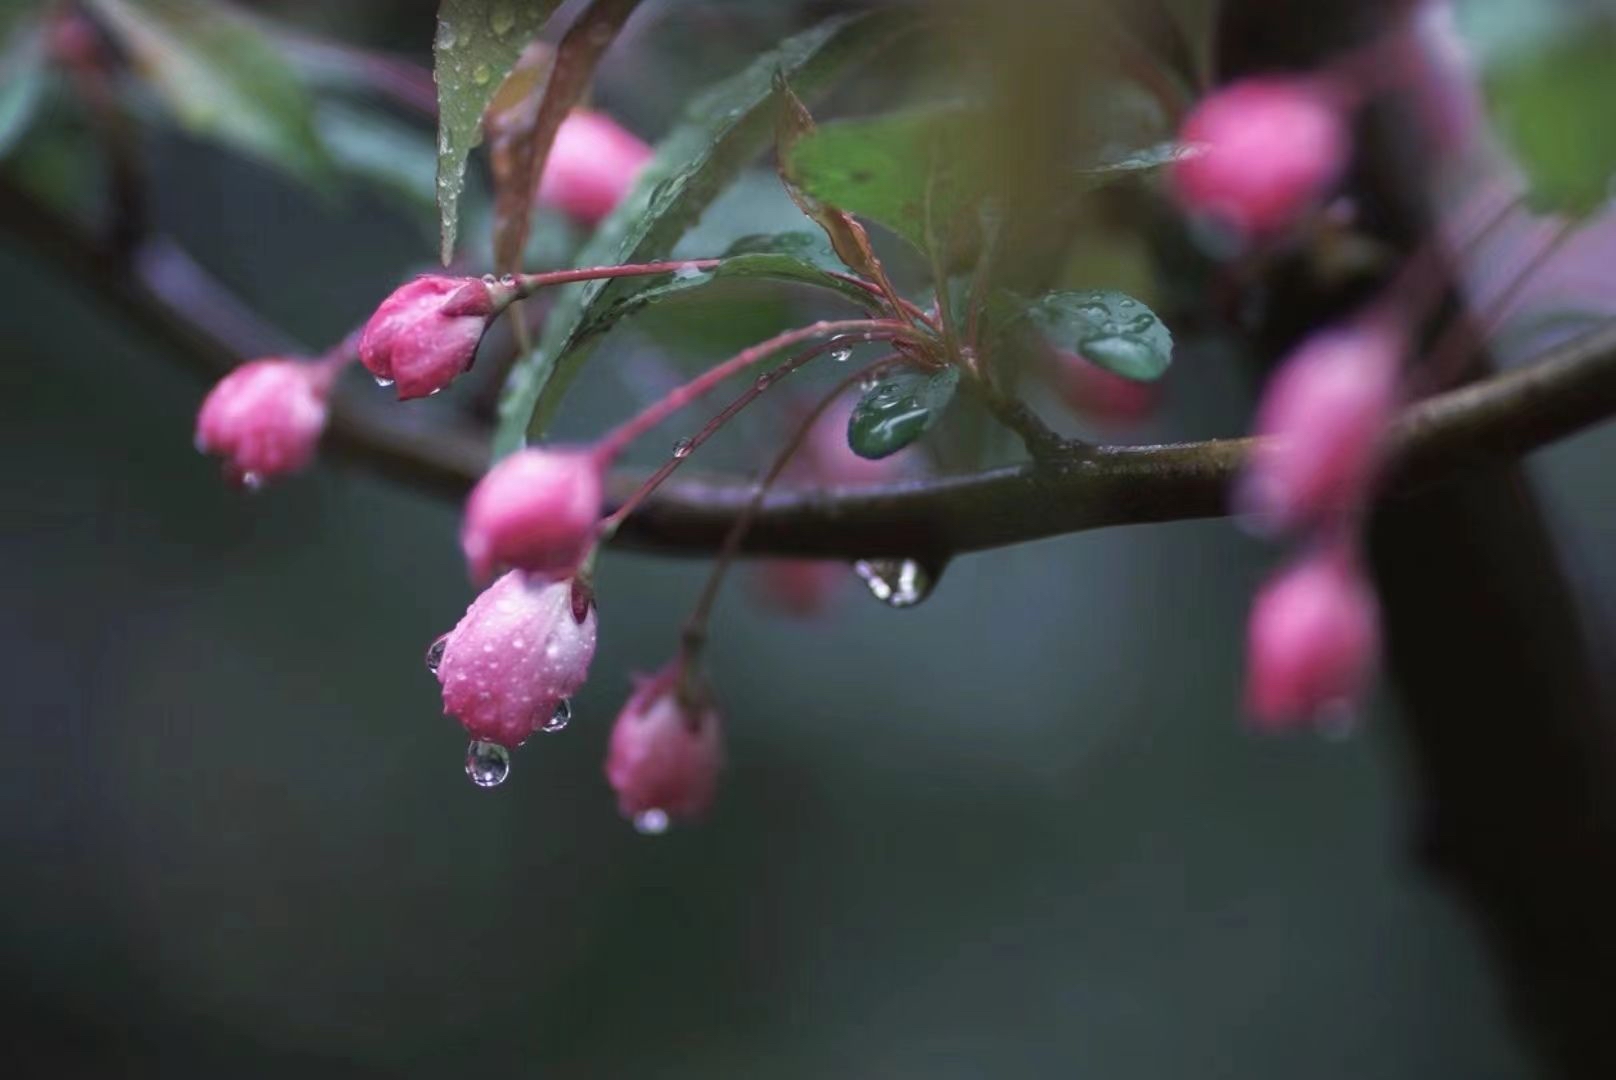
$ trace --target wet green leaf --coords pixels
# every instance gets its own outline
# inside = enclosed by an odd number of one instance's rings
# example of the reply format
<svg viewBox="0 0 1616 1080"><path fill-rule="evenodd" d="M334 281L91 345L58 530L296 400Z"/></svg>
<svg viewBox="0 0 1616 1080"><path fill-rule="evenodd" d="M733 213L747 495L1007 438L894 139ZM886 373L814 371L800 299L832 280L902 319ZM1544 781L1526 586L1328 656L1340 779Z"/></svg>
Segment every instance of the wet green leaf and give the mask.
<svg viewBox="0 0 1616 1080"><path fill-rule="evenodd" d="M482 115L524 48L540 31L560 0L441 0L434 46L434 75L438 89L439 111L437 193L442 241L440 253L445 264L452 257L457 235L459 206L468 154L482 139Z"/></svg>
<svg viewBox="0 0 1616 1080"><path fill-rule="evenodd" d="M1147 381L1159 378L1171 364L1173 343L1170 332L1157 316L1140 301L1114 290L1051 291L1029 305L1024 314L1053 348L1079 354L1091 362L1132 380Z"/></svg>
<svg viewBox="0 0 1616 1080"><path fill-rule="evenodd" d="M286 60L254 22L226 5L202 0L91 0L94 6L127 50L137 70L157 89L180 122L197 135L216 139L323 187L332 175L329 157L316 131L311 100Z"/></svg>
<svg viewBox="0 0 1616 1080"><path fill-rule="evenodd" d="M934 372L901 372L884 378L864 394L853 408L848 425L848 445L859 456L870 459L884 458L911 444L936 422L953 398L959 382L959 372L953 367Z"/></svg>
<svg viewBox="0 0 1616 1080"><path fill-rule="evenodd" d="M835 18L793 37L692 101L682 121L664 138L633 192L600 227L578 257L580 265L643 262L665 257L717 196L771 141L774 130L774 76L782 72L805 100L826 91L843 73L895 38L912 16L901 12L880 12L868 15ZM600 337L601 314L647 285L643 280L589 281L565 289L557 298L537 347L515 365L504 396L494 450L500 456L520 447L528 436L541 434L571 381Z"/></svg>

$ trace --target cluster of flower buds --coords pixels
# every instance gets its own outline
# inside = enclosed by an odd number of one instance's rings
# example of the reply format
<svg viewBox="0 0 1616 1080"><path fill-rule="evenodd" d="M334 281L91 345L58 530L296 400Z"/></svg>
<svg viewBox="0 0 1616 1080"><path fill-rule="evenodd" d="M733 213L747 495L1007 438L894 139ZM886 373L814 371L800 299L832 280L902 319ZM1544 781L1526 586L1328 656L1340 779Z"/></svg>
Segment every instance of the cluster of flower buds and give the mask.
<svg viewBox="0 0 1616 1080"><path fill-rule="evenodd" d="M1355 529L1373 493L1386 432L1400 399L1406 331L1391 313L1378 311L1347 326L1320 332L1304 342L1271 378L1259 408L1256 429L1261 439L1239 481L1235 502L1248 521L1267 533L1304 534L1310 544L1306 554L1262 589L1252 612L1248 642L1248 707L1254 720L1271 731L1297 723L1326 722L1345 716L1371 685L1379 649L1379 611L1356 552Z"/></svg>
<svg viewBox="0 0 1616 1080"><path fill-rule="evenodd" d="M1188 151L1169 169L1170 188L1187 211L1225 231L1242 244L1270 240L1284 233L1323 201L1344 171L1350 154L1350 98L1325 77L1250 77L1223 88L1202 100L1184 121L1179 136Z"/></svg>

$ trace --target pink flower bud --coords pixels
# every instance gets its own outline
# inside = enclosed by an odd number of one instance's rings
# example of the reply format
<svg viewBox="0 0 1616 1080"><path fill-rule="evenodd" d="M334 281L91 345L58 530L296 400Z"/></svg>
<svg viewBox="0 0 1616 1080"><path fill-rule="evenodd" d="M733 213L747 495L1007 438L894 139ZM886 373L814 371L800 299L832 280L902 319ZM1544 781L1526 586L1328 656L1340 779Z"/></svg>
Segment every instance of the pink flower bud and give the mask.
<svg viewBox="0 0 1616 1080"><path fill-rule="evenodd" d="M206 396L197 418L195 441L200 451L225 457L227 474L250 487L275 476L300 470L311 462L328 417L327 399L334 372L327 366L294 360L264 359L242 364L223 378Z"/></svg>
<svg viewBox="0 0 1616 1080"><path fill-rule="evenodd" d="M1128 379L1105 369L1072 352L1054 352L1052 356L1053 381L1056 391L1068 407L1076 414L1105 428L1127 428L1142 422L1155 411L1161 401L1161 383Z"/></svg>
<svg viewBox="0 0 1616 1080"><path fill-rule="evenodd" d="M575 110L562 122L547 160L538 191L539 204L558 209L570 217L592 226L603 220L632 189L640 173L653 156L652 148L604 114L586 110Z"/></svg>
<svg viewBox="0 0 1616 1080"><path fill-rule="evenodd" d="M1172 188L1185 209L1231 228L1241 240L1270 236L1287 228L1322 198L1339 177L1348 159L1350 140L1342 104L1321 82L1302 78L1263 77L1243 79L1205 98L1185 120L1179 137L1195 151L1174 162L1168 175Z"/></svg>
<svg viewBox="0 0 1616 1080"><path fill-rule="evenodd" d="M543 582L514 571L501 577L475 599L454 629L443 638L435 673L441 684L444 714L456 718L474 738L513 748L553 722L564 724L567 699L582 687L596 647L597 616L592 601L575 605L573 581Z"/></svg>
<svg viewBox="0 0 1616 1080"><path fill-rule="evenodd" d="M472 364L481 338L496 307L490 286L480 279L430 275L416 278L400 287L381 303L362 331L359 347L359 359L381 384L395 384L399 401L437 394Z"/></svg>
<svg viewBox="0 0 1616 1080"><path fill-rule="evenodd" d="M1383 435L1399 400L1401 358L1405 342L1402 332L1385 320L1370 319L1348 327L1323 331L1306 340L1270 379L1257 414L1256 434L1271 438L1254 452L1235 494L1241 513L1265 529L1289 530L1304 524L1326 521L1359 508L1368 496L1378 462Z"/></svg>
<svg viewBox="0 0 1616 1080"><path fill-rule="evenodd" d="M834 561L805 559L780 558L763 560L754 570L754 582L764 603L776 610L789 615L805 618L823 613L840 587L853 576L846 564Z"/></svg>
<svg viewBox="0 0 1616 1080"><path fill-rule="evenodd" d="M602 462L586 448L529 448L506 457L489 470L472 491L463 518L460 539L472 576L480 581L501 565L552 576L571 575L592 545L603 510L604 482Z"/></svg>
<svg viewBox="0 0 1616 1080"><path fill-rule="evenodd" d="M620 812L646 831L659 831L670 820L685 820L703 815L713 803L722 762L722 736L719 715L710 705L686 705L678 696L679 669L671 666L638 686L614 724L604 774L617 795Z"/></svg>
<svg viewBox="0 0 1616 1080"><path fill-rule="evenodd" d="M1311 555L1268 582L1257 595L1248 629L1247 707L1253 719L1265 729L1280 730L1298 721L1314 720L1331 707L1354 705L1372 681L1379 649L1379 613L1377 599L1350 554L1340 550L1326 550Z"/></svg>

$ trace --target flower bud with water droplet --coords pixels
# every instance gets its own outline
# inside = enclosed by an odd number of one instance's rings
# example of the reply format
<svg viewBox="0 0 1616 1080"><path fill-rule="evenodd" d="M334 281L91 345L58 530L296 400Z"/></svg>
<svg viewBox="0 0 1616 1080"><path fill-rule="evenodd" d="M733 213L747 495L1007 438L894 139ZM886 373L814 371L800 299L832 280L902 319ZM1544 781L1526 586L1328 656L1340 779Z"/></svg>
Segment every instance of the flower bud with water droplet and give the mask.
<svg viewBox="0 0 1616 1080"><path fill-rule="evenodd" d="M604 478L602 461L588 449L551 447L524 449L501 460L478 482L468 501L459 536L472 576L484 580L498 567L509 567L557 577L573 573L593 542L604 507Z"/></svg>
<svg viewBox="0 0 1616 1080"><path fill-rule="evenodd" d="M581 619L574 613L572 581L545 582L514 571L500 578L473 601L462 619L446 637L437 668L445 715L456 718L474 738L514 749L535 732L553 724L563 702L577 692L584 683L596 647L597 615L591 603Z"/></svg>
<svg viewBox="0 0 1616 1080"><path fill-rule="evenodd" d="M1291 77L1259 77L1240 80L1204 98L1186 118L1179 137L1192 151L1175 160L1168 171L1171 189L1185 210L1231 231L1239 241L1267 238L1285 230L1325 197L1344 171L1350 152L1350 136L1343 97L1321 79Z"/></svg>
<svg viewBox="0 0 1616 1080"><path fill-rule="evenodd" d="M328 416L327 401L335 370L328 365L285 359L262 359L242 364L223 378L207 395L198 413L194 442L200 451L225 457L227 473L252 488L268 479L304 468L312 461Z"/></svg>
<svg viewBox="0 0 1616 1080"><path fill-rule="evenodd" d="M579 108L567 116L558 129L540 181L538 204L556 209L579 222L593 227L606 217L633 188L639 176L654 155L651 147L603 113Z"/></svg>
<svg viewBox="0 0 1616 1080"><path fill-rule="evenodd" d="M604 773L616 793L620 812L627 818L648 824L701 817L712 805L723 760L721 723L718 713L707 701L687 702L680 698L680 669L675 663L639 685L617 718L611 736Z"/></svg>
<svg viewBox="0 0 1616 1080"><path fill-rule="evenodd" d="M1130 379L1100 367L1076 352L1052 351L1050 355L1050 378L1056 392L1073 413L1105 429L1126 429L1145 421L1161 405L1161 382L1147 382Z"/></svg>
<svg viewBox="0 0 1616 1080"><path fill-rule="evenodd" d="M381 303L362 331L359 346L360 361L379 380L391 380L400 401L423 397L439 392L472 365L479 344L492 316L501 310L508 296L498 295L488 282L476 279L427 274L399 287Z"/></svg>
<svg viewBox="0 0 1616 1080"><path fill-rule="evenodd" d="M1384 435L1399 401L1402 356L1406 341L1401 329L1388 319L1372 317L1346 327L1322 331L1305 341L1270 379L1258 409L1255 431L1267 440L1254 451L1238 483L1234 500L1242 517L1259 531L1286 531L1336 520L1359 509L1370 494Z"/></svg>
<svg viewBox="0 0 1616 1080"><path fill-rule="evenodd" d="M1379 608L1373 589L1363 574L1354 553L1341 545L1313 552L1269 581L1257 594L1248 628L1246 707L1258 727L1275 732L1328 718L1358 703L1373 679L1380 645Z"/></svg>

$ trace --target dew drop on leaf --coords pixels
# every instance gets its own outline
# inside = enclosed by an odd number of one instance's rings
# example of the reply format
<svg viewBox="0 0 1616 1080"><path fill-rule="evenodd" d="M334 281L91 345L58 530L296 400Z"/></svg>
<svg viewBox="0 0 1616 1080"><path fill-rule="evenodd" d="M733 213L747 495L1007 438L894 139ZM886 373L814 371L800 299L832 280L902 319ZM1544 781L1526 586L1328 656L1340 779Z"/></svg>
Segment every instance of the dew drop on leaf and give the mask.
<svg viewBox="0 0 1616 1080"><path fill-rule="evenodd" d="M499 744L483 740L473 740L468 746L465 759L465 770L468 777L477 787L488 788L499 786L507 779L510 769L509 751Z"/></svg>

